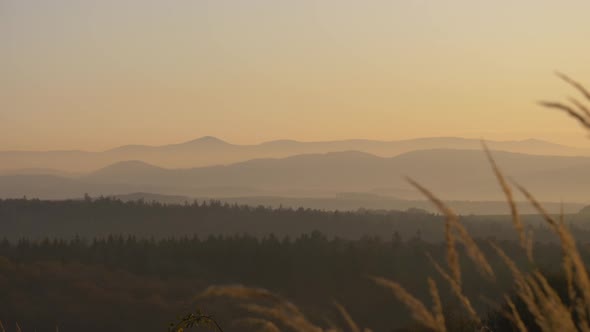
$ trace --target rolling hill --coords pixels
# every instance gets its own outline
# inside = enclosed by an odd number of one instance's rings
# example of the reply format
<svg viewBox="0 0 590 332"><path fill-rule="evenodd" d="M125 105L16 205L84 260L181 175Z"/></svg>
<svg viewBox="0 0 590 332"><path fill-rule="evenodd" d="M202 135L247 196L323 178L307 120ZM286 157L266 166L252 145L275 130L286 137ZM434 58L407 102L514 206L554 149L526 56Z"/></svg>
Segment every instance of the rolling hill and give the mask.
<svg viewBox="0 0 590 332"><path fill-rule="evenodd" d="M19 197L26 195L33 197L51 198L78 197L87 192L93 195L107 195L145 192L174 195L217 197L276 196L289 197L332 197L340 193L369 193L404 199L417 199L416 195L403 176L411 176L441 195L444 199L482 201L504 199L482 151L472 150L449 150L435 149L409 152L394 157L386 158L362 152L352 151L300 155L284 158L256 159L224 166L214 166L178 169L161 168L139 161L120 162L76 178L53 176L20 175L0 177L0 197ZM590 192L590 177L584 176L590 168L590 157L541 156L497 151L493 155L506 174L528 188L545 201L587 202Z"/></svg>
<svg viewBox="0 0 590 332"><path fill-rule="evenodd" d="M359 151L382 157L391 157L416 150L439 149L481 150L481 142L476 139L455 138L451 137L428 138L394 141L352 140L317 142L301 142L289 140L278 140L255 145L238 145L229 143L214 137L208 136L182 143L159 146L130 145L100 152L74 151L48 151L44 152L26 151L8 151L0 152L0 171L10 171L17 172L22 169L50 169L68 172L90 172L121 161L136 160L166 168L183 168L222 165L227 165L252 159L271 158L283 158L295 155L350 151ZM590 150L574 148L538 140L531 139L519 141L489 141L490 147L495 150L528 154L565 156L590 155Z"/></svg>

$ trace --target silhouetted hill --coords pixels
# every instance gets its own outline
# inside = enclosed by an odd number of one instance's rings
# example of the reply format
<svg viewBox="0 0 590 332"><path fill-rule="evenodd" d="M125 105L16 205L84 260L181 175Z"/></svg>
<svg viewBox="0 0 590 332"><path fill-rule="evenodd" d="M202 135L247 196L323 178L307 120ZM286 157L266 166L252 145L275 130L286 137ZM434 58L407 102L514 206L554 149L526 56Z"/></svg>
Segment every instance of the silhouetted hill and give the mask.
<svg viewBox="0 0 590 332"><path fill-rule="evenodd" d="M472 150L424 150L406 153L392 158L384 158L361 152L352 151L301 155L284 158L251 160L230 165L180 169L166 169L135 161L118 163L76 179L59 179L66 182L62 185L37 183L38 179L21 176L0 178L0 196L5 197L14 197L14 191L6 192L2 181L9 181L19 194L34 195L53 191L53 195L45 198L63 197L64 190L80 189L77 196L84 192L107 195L135 192L148 192L177 195L217 197L270 196L299 197L331 197L342 192L367 193L380 193L404 199L409 199L408 193L414 192L403 177L410 176L421 182L446 199L455 200L504 200L483 152ZM589 196L590 180L581 173L590 166L590 157L572 157L542 156L496 151L493 155L506 174L524 185L545 201L587 202ZM19 180L27 185L18 187Z"/></svg>
<svg viewBox="0 0 590 332"><path fill-rule="evenodd" d="M350 151L360 151L382 157L391 157L411 151L429 149L444 149L481 150L480 140L448 137L423 138L395 141L379 141L358 139L337 141L309 142L302 142L291 140L278 140L255 145L235 145L211 136L201 138L181 143L160 146L128 145L101 152L63 151L38 152L32 151L12 151L0 152L0 170L15 170L29 168L47 168L65 171L88 172L119 162L129 160L137 160L167 168L185 168L218 165L222 164L226 165L253 159L282 158L295 155ZM531 139L519 141L490 141L488 145L495 150L519 153L566 156L581 155L590 155L590 150L574 148L538 140Z"/></svg>
<svg viewBox="0 0 590 332"><path fill-rule="evenodd" d="M88 176L83 177L86 179L92 180L94 179L99 181L102 179L109 183L125 183L134 178L143 177L162 177L171 171L161 168L139 161L124 161L108 166L97 171Z"/></svg>

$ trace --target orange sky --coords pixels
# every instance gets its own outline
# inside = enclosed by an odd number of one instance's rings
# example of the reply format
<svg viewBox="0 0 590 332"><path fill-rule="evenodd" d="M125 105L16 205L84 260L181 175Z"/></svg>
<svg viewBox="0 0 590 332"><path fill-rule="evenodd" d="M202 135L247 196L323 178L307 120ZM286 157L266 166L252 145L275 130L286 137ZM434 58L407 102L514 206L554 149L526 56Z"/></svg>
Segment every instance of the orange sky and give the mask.
<svg viewBox="0 0 590 332"><path fill-rule="evenodd" d="M274 0L148 1L0 0L0 149L81 149L98 150L125 144L167 144L211 134L234 143L254 143L273 139L324 140L359 138L391 140L424 136L462 136L492 139L520 139L534 137L579 146L590 146L581 129L565 116L535 106L536 99L560 99L573 93L551 74L556 68L590 84L590 45L588 41L590 1L581 1L370 1L278 1Z"/></svg>

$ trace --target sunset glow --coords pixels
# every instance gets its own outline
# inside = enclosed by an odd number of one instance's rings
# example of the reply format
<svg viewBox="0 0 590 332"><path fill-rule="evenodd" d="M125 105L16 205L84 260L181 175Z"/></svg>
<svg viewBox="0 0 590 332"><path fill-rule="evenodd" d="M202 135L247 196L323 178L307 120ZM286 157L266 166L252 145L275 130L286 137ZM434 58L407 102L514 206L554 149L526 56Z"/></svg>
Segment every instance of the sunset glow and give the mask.
<svg viewBox="0 0 590 332"><path fill-rule="evenodd" d="M581 130L577 132L569 119L534 104L540 99L567 97L572 92L552 74L558 69L590 84L590 49L585 24L590 8L589 1L418 1L144 1L40 1L0 0L0 150L28 150L65 149L101 150L125 144L168 144L211 135L240 145L278 139L310 141L361 138L388 140L430 136L455 136L501 140L536 138L578 146L588 146Z"/></svg>

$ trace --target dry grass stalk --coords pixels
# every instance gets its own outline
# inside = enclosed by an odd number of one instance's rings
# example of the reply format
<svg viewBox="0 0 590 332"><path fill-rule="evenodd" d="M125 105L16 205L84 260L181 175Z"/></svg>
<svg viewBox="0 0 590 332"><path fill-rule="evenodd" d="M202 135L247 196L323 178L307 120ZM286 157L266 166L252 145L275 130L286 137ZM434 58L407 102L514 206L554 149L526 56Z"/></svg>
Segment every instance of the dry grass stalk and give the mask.
<svg viewBox="0 0 590 332"><path fill-rule="evenodd" d="M574 118L587 129L590 129L590 109L584 105L580 102L573 98L569 98L569 100L577 109L577 110L570 106L559 102L555 102L541 101L539 104L546 107L563 111L570 116ZM583 85L563 74L558 72L557 76L567 83L573 87L585 97L587 101L590 101L590 92Z"/></svg>
<svg viewBox="0 0 590 332"><path fill-rule="evenodd" d="M573 306L578 317L578 328L582 331L590 331L589 315L590 311L590 291L588 287L590 284L585 266L581 258L573 237L563 222L563 212L560 217L561 222L557 225L532 195L521 188L525 195L543 216L547 222L551 225L560 238L564 257L564 268L568 282L568 293ZM573 98L569 98L570 102L577 107L578 111L574 111L567 106L557 103L542 104L545 106L561 109L579 121L586 129L590 129L588 125L590 121L590 109L580 102ZM590 101L590 91L586 89L583 85L561 73L556 73L557 76L573 87L584 96L587 101ZM582 294L582 298L577 296L578 292Z"/></svg>
<svg viewBox="0 0 590 332"><path fill-rule="evenodd" d="M212 286L208 288L199 296L200 298L209 297L226 297L252 302L241 305L243 308L252 313L266 317L278 323L295 331L306 332L317 332L340 331L337 329L324 329L310 322L297 306L283 298L265 289L253 288L246 287L242 285L230 285L226 286ZM271 303L267 305L255 304L254 302L266 301ZM260 321L266 321L274 323L267 319L263 319Z"/></svg>
<svg viewBox="0 0 590 332"><path fill-rule="evenodd" d="M577 90L589 101L590 101L590 91L587 90L583 85L564 74L560 72L556 72L556 75L564 81L573 87Z"/></svg>
<svg viewBox="0 0 590 332"><path fill-rule="evenodd" d="M447 264L456 283L460 285L462 284L461 272L458 253L456 249L455 240L453 233L453 226L458 223L458 217L455 212L444 204L444 203L428 190L412 179L407 177L408 181L432 201L435 206L446 216L445 225L446 256Z"/></svg>
<svg viewBox="0 0 590 332"><path fill-rule="evenodd" d="M508 306L510 310L504 313L504 316L512 322L515 326L519 332L528 332L528 330L516 308L512 300L507 296L505 296L505 301Z"/></svg>
<svg viewBox="0 0 590 332"><path fill-rule="evenodd" d="M285 308L295 314L303 316L303 314L296 305L277 295L265 289L248 287L241 285L225 285L221 286L210 286L196 298L215 297L226 297L243 300L266 301L270 301Z"/></svg>
<svg viewBox="0 0 590 332"><path fill-rule="evenodd" d="M482 145L488 160L499 184L505 196L510 209L513 225L518 235L520 244L527 254L529 261L533 261L532 252L532 246L529 246L524 226L521 220L510 186L496 162L486 144L482 139Z"/></svg>
<svg viewBox="0 0 590 332"><path fill-rule="evenodd" d="M456 222L455 227L459 235L459 238L463 244L466 249L467 254L483 274L486 277L492 280L495 280L495 274L489 263L487 259L467 230L462 224Z"/></svg>
<svg viewBox="0 0 590 332"><path fill-rule="evenodd" d="M546 331L550 325L537 302L534 291L529 284L525 275L520 270L512 259L511 260L504 251L494 243L489 243L512 273L517 289L517 295L525 304L539 326L544 331Z"/></svg>
<svg viewBox="0 0 590 332"><path fill-rule="evenodd" d="M294 313L281 306L267 306L255 304L244 304L243 307L250 312L269 317L294 330L294 331L307 332L325 332L322 328L315 325L308 321L305 316Z"/></svg>
<svg viewBox="0 0 590 332"><path fill-rule="evenodd" d="M578 293L574 284L573 275L573 266L572 261L570 257L564 254L563 261L563 268L566 280L567 285L568 297L570 301L570 307L569 309L571 313L575 313L578 317L578 327L579 331L586 332L590 332L590 328L586 306L582 298L578 297Z"/></svg>
<svg viewBox="0 0 590 332"><path fill-rule="evenodd" d="M573 318L569 309L563 302L559 295L552 286L550 286L547 280L539 271L535 271L531 277L535 279L541 287L542 292L543 292L548 300L543 304L550 306L549 308L550 312L554 315L556 322L560 327L560 330L577 331L574 323Z"/></svg>
<svg viewBox="0 0 590 332"><path fill-rule="evenodd" d="M492 246L512 272L515 282L517 296L522 300L542 331L577 331L570 309L566 307L557 293L549 284L545 278L540 272L536 271L530 276L526 276L519 270L514 262L507 256L503 250L496 245L492 243ZM510 317L515 318L514 311ZM516 326L519 323L512 319Z"/></svg>
<svg viewBox="0 0 590 332"><path fill-rule="evenodd" d="M562 263L567 285L568 297L570 301L572 308L569 309L572 310L576 300L576 293L573 282L573 268L571 260L571 258L567 256L563 256Z"/></svg>
<svg viewBox="0 0 590 332"><path fill-rule="evenodd" d="M492 246L510 269L516 282L518 295L523 301L543 331L577 331L569 309L565 306L555 292L540 273L535 272L533 277L525 277L505 253L493 243ZM517 185L520 190L546 220L559 237L564 255L566 274L573 282L569 289L570 297L576 298L573 288L574 281L577 288L582 291L584 298L582 302L584 307L580 307L580 301L575 301L580 322L578 326L584 331L588 325L587 319L588 305L588 277L573 238L567 230L563 221L557 222L548 214L540 204L526 189Z"/></svg>
<svg viewBox="0 0 590 332"><path fill-rule="evenodd" d="M535 208L552 228L559 237L562 242L565 240L565 234L563 234L563 230L560 226L561 224L554 220L554 219L544 208L528 190L519 184L515 183L516 186L527 199Z"/></svg>
<svg viewBox="0 0 590 332"><path fill-rule="evenodd" d="M493 242L489 242L490 246L495 250L499 257L503 260L504 264L508 267L512 274L513 278L517 285L521 284L525 284L525 277L524 275L517 266L515 262L497 245Z"/></svg>
<svg viewBox="0 0 590 332"><path fill-rule="evenodd" d="M443 331L438 324L436 319L433 314L429 311L423 303L408 292L399 284L389 279L378 277L371 277L372 280L379 285L392 291L395 297L407 307L410 311L414 319L426 327L434 331Z"/></svg>
<svg viewBox="0 0 590 332"><path fill-rule="evenodd" d="M491 244L495 250L512 272L515 282L517 296L522 300L542 331L575 331L590 332L590 282L586 269L576 245L575 240L565 225L562 206L560 221L556 222L533 196L523 187L516 184L518 188L552 228L559 237L564 257L563 261L568 285L568 295L573 307L568 308L540 272L535 271L530 275L523 274L513 261L495 244ZM489 264L466 230L459 222L456 214L427 189L411 179L407 180L426 196L447 217L447 225L454 227L459 234L459 238L465 246L468 254L478 267L486 271ZM532 233L526 234L517 209L511 189L509 185L484 142L482 142L486 154L509 205L514 226L518 233L520 244L526 252L529 261L533 262L533 240ZM429 256L438 272L448 281L453 291L460 299L467 311L478 321L477 317L468 300L461 292L460 276L453 235L449 227L445 231L447 244L447 259L452 276L447 273ZM578 110L558 102L540 102L543 106L564 111L590 130L590 108L571 97L570 101ZM506 295L505 300L510 310L505 314L519 332L526 332L527 328L511 299ZM590 92L577 82L558 72L559 77L579 91L590 102ZM392 287L398 292L405 292L397 296L410 307L412 296L397 284L390 281ZM427 309L418 307L414 311L414 317L420 321L429 322L416 313ZM436 294L436 285L429 279L431 293ZM433 311L438 312L436 301ZM574 308L578 322L574 321Z"/></svg>
<svg viewBox="0 0 590 332"><path fill-rule="evenodd" d="M538 304L547 320L549 327L543 331L549 332L554 331L577 332L577 329L572 317L567 307L564 305L559 296L548 283L542 274L537 271L532 274L534 275L527 276L527 280L534 292Z"/></svg>
<svg viewBox="0 0 590 332"><path fill-rule="evenodd" d="M516 289L516 296L521 299L539 327L543 332L560 331L568 332L573 331L590 332L590 281L573 237L565 225L562 209L559 221L555 221L535 198L523 186L513 183L542 216L559 237L564 257L563 264L567 282L569 300L571 304L568 308L542 274L536 271L529 275L525 275L502 249L493 243L489 243L508 267L514 278ZM446 218L445 235L447 251L446 258L451 274L447 272L428 255L436 269L447 282L473 320L481 326L481 321L472 306L468 298L463 295L461 287L461 273L454 231L458 232L458 238L463 244L469 257L484 275L494 278L494 272L483 254L464 226L460 223L457 215L430 191L412 179L406 179L431 201ZM227 296L244 299L270 300L275 303L272 307L252 304L243 306L248 310L271 318L297 331L310 332L342 331L336 328L325 330L310 323L295 305L265 290L248 288L241 286L211 287L202 294L206 296ZM429 289L433 302L432 312L427 309L423 303L408 292L399 284L391 280L379 277L370 277L374 282L392 291L395 296L410 309L413 318L429 329L442 332L446 331L444 314L437 286L433 279L428 278ZM525 249L529 261L533 262L532 248L533 244L532 232L526 233L516 206L511 188L492 156L487 146L482 142L486 154L510 208L514 228L518 233L520 245ZM572 97L570 101L578 110L564 104L553 102L540 102L544 106L564 111L590 129L590 110ZM509 309L502 313L511 321L519 332L524 332L528 330L511 298L505 295L505 302ZM362 331L341 304L334 303L352 332ZM558 76L581 92L590 101L590 93L583 86L558 72ZM280 330L273 322L263 319L256 319L251 322L270 324L272 332ZM574 311L578 322L574 321Z"/></svg>
<svg viewBox="0 0 590 332"><path fill-rule="evenodd" d="M459 300L473 321L477 323L478 325L482 323L477 313L473 307L470 300L464 295L461 289L460 285L457 284L449 274L445 272L443 268L429 255L427 255L431 262L434 266L437 271L449 284L452 290L455 295Z"/></svg>
<svg viewBox="0 0 590 332"><path fill-rule="evenodd" d="M564 256L568 256L571 260L573 268L573 279L577 288L582 294L586 313L584 316L588 317L588 313L590 310L590 280L587 273L585 265L581 257L572 234L566 228L565 224L559 223L555 221L535 198L531 193L521 186L517 185L520 190L543 217L556 233L559 236Z"/></svg>
<svg viewBox="0 0 590 332"><path fill-rule="evenodd" d="M442 303L438 289L436 283L433 279L429 277L428 280L430 294L433 302L433 307L432 311L436 320L438 326L443 327L443 330L446 330L445 325L445 319L443 311Z"/></svg>
<svg viewBox="0 0 590 332"><path fill-rule="evenodd" d="M588 118L590 118L590 109L576 99L571 97L570 96L569 100L572 104L576 106L579 110L581 112Z"/></svg>
<svg viewBox="0 0 590 332"><path fill-rule="evenodd" d="M241 285L237 284L233 285L211 286L205 289L197 298L216 297L229 297L239 299L246 299L267 300L279 302L283 302L283 299L275 294L265 289L259 288L248 287Z"/></svg>
<svg viewBox="0 0 590 332"><path fill-rule="evenodd" d="M337 309L345 321L351 332L361 332L360 328L352 318L344 306L339 303L335 301L334 305Z"/></svg>
<svg viewBox="0 0 590 332"><path fill-rule="evenodd" d="M263 332L281 332L279 328L272 322L268 320L264 319L256 318L246 318L236 321L236 325L241 325L254 326L258 328L258 331Z"/></svg>
<svg viewBox="0 0 590 332"><path fill-rule="evenodd" d="M485 276L494 279L495 275L487 260L464 226L459 221L457 216L454 211L445 204L430 191L412 179L407 177L407 180L431 201L446 217L451 226L457 231L458 235L466 250L467 255L475 264L480 272ZM453 245L447 243L447 257L449 257L449 250L452 250L451 257L453 260L449 262L449 267L453 274L455 280L460 286L460 278L458 281L454 274L460 271L459 260L452 257L456 255L456 252Z"/></svg>
<svg viewBox="0 0 590 332"><path fill-rule="evenodd" d="M556 102L545 102L543 101L538 103L545 107L559 110L563 111L570 116L574 118L587 129L590 129L590 119L583 114L575 110L571 107L562 103Z"/></svg>
<svg viewBox="0 0 590 332"><path fill-rule="evenodd" d="M445 233L446 255L447 264L456 282L460 285L462 285L462 281L460 265L459 256L456 248L455 239L453 233L452 223L448 217L445 223Z"/></svg>
<svg viewBox="0 0 590 332"><path fill-rule="evenodd" d="M236 323L251 324L258 325L265 331L275 332L280 330L275 322L288 328L294 331L303 332L340 332L344 331L333 324L327 324L332 327L326 329L316 325L309 321L297 306L281 297L267 290L258 288L251 288L240 285L229 285L227 286L212 286L208 288L196 298L217 297L226 297L248 301L253 301L240 306L252 313L261 315L268 318L262 318L254 317L236 321ZM349 328L353 332L373 332L369 329L362 329L357 325L344 307L335 301L336 307L347 323ZM267 305L253 303L262 301L271 302Z"/></svg>

